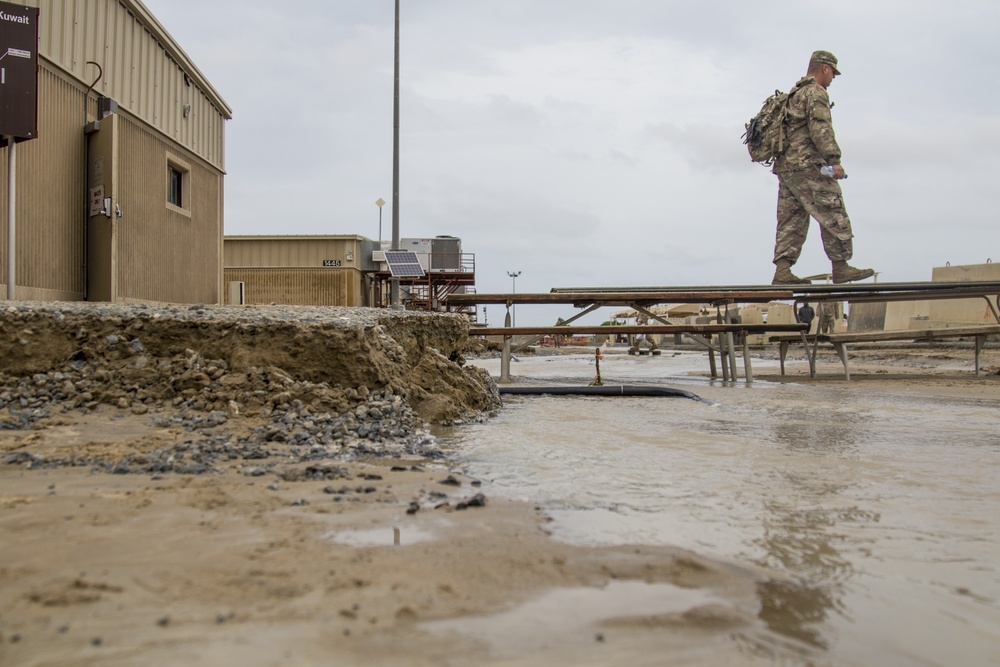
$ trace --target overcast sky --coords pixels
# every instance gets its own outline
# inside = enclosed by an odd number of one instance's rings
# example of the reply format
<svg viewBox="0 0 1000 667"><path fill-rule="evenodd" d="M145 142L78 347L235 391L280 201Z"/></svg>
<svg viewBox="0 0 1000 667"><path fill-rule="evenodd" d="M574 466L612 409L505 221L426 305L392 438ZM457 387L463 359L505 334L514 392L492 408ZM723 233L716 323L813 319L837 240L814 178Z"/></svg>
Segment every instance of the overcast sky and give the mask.
<svg viewBox="0 0 1000 667"><path fill-rule="evenodd" d="M788 90L803 73L813 49L835 52L843 73L830 88L835 126L849 180L842 182L855 233L855 265L877 269L882 282L929 280L934 266L1000 261L1000 94L994 69L1000 60L1000 3L995 0L841 0L835 3L645 0L403 0L401 10L401 173L399 205L401 237L458 236L465 252L475 253L478 292L510 292L509 271L520 271L517 292L547 292L551 287L767 284L771 279L777 182L769 170L750 162L741 140L745 124L774 89ZM392 238L393 0L143 0L234 110L226 131L226 234L356 234L379 238L377 198L384 198L382 237ZM795 272L805 276L830 271L815 222ZM518 325L552 323L551 313L526 305L518 310ZM500 307L490 307L490 324L500 323Z"/></svg>

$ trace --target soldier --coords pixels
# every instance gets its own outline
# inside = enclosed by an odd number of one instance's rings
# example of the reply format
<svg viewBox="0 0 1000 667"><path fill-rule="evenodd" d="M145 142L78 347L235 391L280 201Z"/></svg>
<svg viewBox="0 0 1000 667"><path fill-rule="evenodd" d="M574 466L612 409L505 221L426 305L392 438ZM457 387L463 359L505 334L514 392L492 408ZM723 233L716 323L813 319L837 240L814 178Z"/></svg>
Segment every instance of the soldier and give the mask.
<svg viewBox="0 0 1000 667"><path fill-rule="evenodd" d="M636 334L632 336L632 343L627 351L628 355L636 355L640 353L641 343L645 340L649 345L651 354L659 354L658 346L652 334ZM638 313L636 317L636 324L641 325L649 325L649 317L643 313Z"/></svg>
<svg viewBox="0 0 1000 667"><path fill-rule="evenodd" d="M834 303L824 302L819 304L819 320L818 333L825 334L834 333L834 323L836 315L836 307Z"/></svg>
<svg viewBox="0 0 1000 667"><path fill-rule="evenodd" d="M811 216L819 222L825 251L833 266L833 282L838 284L865 279L874 275L873 269L857 269L847 263L853 254L853 233L838 180L847 178L832 125L831 104L826 90L839 73L837 57L826 51L815 51L811 57L807 73L790 92L785 130L787 148L775 161L772 171L779 179L776 240L773 261L777 267L771 284L806 284L810 282L794 275L790 269L798 259L808 231ZM824 167L832 167L832 176L823 175L820 170Z"/></svg>
<svg viewBox="0 0 1000 667"><path fill-rule="evenodd" d="M811 325L814 318L815 312L808 302L805 302L799 309L797 314L799 322Z"/></svg>

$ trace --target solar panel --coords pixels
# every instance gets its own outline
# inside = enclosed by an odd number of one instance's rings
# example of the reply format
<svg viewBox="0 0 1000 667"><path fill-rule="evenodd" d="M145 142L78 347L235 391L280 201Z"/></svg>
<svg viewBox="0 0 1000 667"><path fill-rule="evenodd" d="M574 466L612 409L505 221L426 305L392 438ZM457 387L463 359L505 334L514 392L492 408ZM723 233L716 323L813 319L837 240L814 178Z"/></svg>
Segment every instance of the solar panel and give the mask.
<svg viewBox="0 0 1000 667"><path fill-rule="evenodd" d="M385 259L389 266L390 272L393 277L422 277L425 273L416 254L411 251L385 251Z"/></svg>

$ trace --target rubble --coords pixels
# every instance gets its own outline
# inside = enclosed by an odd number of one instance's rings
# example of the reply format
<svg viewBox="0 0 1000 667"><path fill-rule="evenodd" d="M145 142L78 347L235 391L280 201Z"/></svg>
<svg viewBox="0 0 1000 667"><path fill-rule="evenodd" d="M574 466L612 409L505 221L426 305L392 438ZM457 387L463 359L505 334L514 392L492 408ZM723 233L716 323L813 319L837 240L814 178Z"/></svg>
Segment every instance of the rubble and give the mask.
<svg viewBox="0 0 1000 667"><path fill-rule="evenodd" d="M260 475L279 462L307 462L368 456L440 455L427 424L482 419L501 406L498 390L486 372L465 365L462 355L469 325L462 316L360 308L169 306L13 302L0 313L0 428L23 431L39 427L61 414L94 411L108 405L122 415L148 416L150 427L181 433L176 442L112 460L83 453L51 458L20 448L1 462L30 466L86 466L114 473L204 473L226 462L241 462L247 475Z"/></svg>

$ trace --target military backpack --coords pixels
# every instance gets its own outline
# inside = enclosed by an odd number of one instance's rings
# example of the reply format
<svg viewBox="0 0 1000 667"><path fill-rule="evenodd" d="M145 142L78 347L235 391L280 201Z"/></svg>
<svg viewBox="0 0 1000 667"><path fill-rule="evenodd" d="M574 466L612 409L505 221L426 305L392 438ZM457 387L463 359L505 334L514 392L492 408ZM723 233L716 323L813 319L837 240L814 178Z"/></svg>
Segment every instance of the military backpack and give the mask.
<svg viewBox="0 0 1000 667"><path fill-rule="evenodd" d="M743 136L743 142L746 146L752 161L769 167L783 153L786 147L785 122L790 94L775 89L775 93L766 99L760 110L745 126L746 130Z"/></svg>

